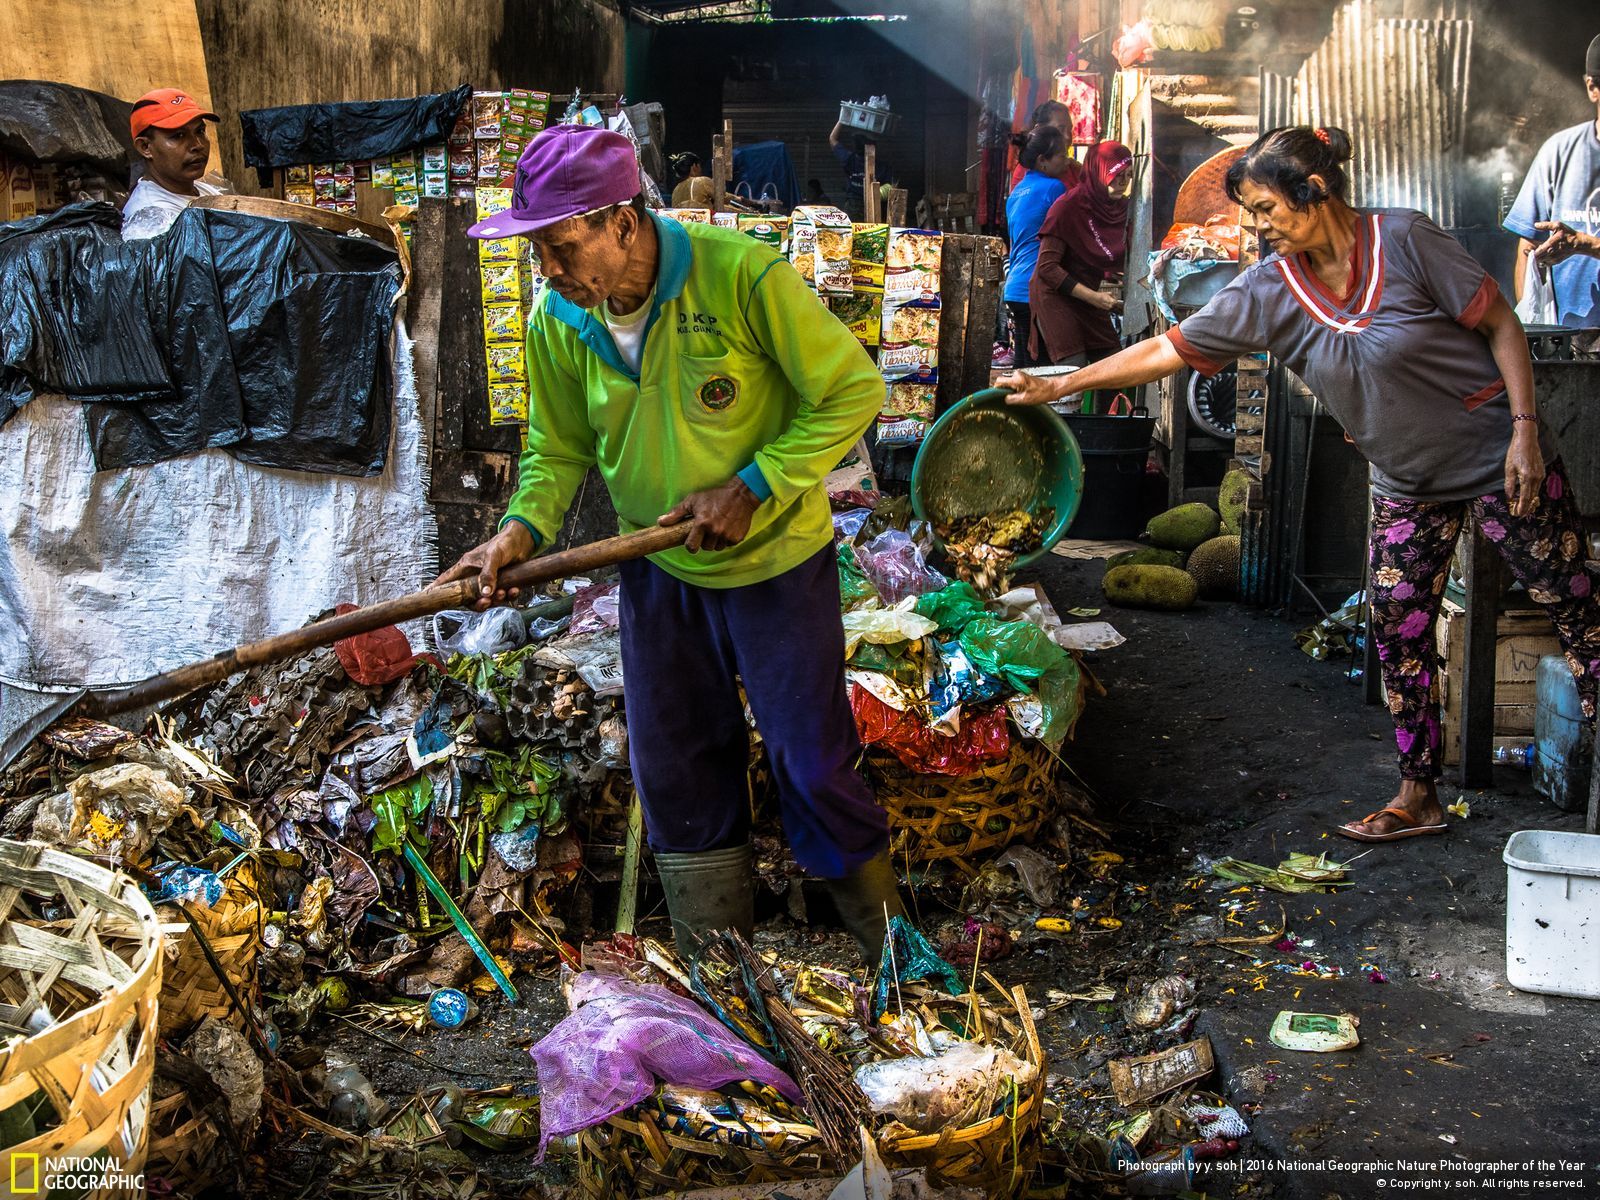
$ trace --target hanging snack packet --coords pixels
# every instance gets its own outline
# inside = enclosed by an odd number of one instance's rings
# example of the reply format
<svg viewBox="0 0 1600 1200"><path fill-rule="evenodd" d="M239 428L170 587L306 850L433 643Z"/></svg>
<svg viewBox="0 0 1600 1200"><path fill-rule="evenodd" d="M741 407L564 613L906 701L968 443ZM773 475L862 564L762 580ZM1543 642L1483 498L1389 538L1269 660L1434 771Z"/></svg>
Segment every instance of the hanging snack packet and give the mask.
<svg viewBox="0 0 1600 1200"><path fill-rule="evenodd" d="M483 321L486 343L512 343L521 348L525 330L521 304L513 303L487 303L483 307Z"/></svg>
<svg viewBox="0 0 1600 1200"><path fill-rule="evenodd" d="M914 229L892 229L888 237L884 288L886 305L905 304L924 306L938 306L939 291L942 262L942 232Z"/></svg>
<svg viewBox="0 0 1600 1200"><path fill-rule="evenodd" d="M488 384L526 383L525 346L519 343L494 343L485 346Z"/></svg>

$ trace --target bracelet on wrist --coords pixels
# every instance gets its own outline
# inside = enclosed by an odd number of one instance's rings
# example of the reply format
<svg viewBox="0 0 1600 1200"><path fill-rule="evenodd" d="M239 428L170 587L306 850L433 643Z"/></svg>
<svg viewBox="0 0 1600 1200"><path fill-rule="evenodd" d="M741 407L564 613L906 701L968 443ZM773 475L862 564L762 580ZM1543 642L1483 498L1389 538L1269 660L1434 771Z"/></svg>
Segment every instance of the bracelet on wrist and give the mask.
<svg viewBox="0 0 1600 1200"><path fill-rule="evenodd" d="M1538 418L1537 414L1530 413L1526 414L1513 414L1511 419L1514 424L1518 422L1537 422Z"/></svg>

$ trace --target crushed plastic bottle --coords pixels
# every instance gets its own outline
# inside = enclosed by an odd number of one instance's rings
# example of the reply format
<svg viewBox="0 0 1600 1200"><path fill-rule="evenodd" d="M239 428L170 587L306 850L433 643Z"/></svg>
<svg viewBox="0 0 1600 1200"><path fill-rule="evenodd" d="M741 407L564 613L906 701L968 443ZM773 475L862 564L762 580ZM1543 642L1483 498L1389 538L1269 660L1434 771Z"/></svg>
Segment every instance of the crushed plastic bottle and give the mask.
<svg viewBox="0 0 1600 1200"><path fill-rule="evenodd" d="M182 1050L208 1075L227 1099L230 1115L236 1127L243 1131L253 1130L263 1102L264 1080L263 1066L242 1034L229 1025L207 1015L185 1041Z"/></svg>
<svg viewBox="0 0 1600 1200"><path fill-rule="evenodd" d="M329 1096L329 1114L335 1124L354 1132L364 1132L382 1120L388 1111L388 1105L377 1095L370 1082L353 1061L337 1050L329 1050L326 1055L327 1074L326 1085Z"/></svg>
<svg viewBox="0 0 1600 1200"><path fill-rule="evenodd" d="M1493 760L1496 764L1507 765L1523 769L1532 769L1536 760L1535 743L1529 742L1521 745L1501 746L1494 747Z"/></svg>

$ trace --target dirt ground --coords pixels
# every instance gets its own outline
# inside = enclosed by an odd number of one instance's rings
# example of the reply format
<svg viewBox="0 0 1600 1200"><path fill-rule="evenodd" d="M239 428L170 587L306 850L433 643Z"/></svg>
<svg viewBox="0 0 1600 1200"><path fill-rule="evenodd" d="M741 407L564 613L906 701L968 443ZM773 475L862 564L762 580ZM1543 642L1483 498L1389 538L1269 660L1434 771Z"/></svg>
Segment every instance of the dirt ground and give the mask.
<svg viewBox="0 0 1600 1200"><path fill-rule="evenodd" d="M1231 856L1273 866L1293 850L1348 859L1365 848L1332 835L1333 826L1383 806L1396 784L1387 714L1365 704L1346 662L1316 663L1294 647L1295 622L1223 602L1176 615L1104 608L1129 643L1090 658L1108 694L1092 699L1066 758L1094 798L1105 842L1077 824L1063 877L1068 893L1122 924L1069 935L1034 934L1024 912L1016 950L989 968L1009 982L1024 982L1043 1013L1057 1139L1123 1114L1109 1095L1107 1060L1208 1036L1219 1068L1207 1085L1239 1106L1254 1129L1237 1156L1191 1184L1204 1196L1363 1197L1421 1188L1527 1195L1537 1178L1575 1195L1600 1195L1600 1117L1586 1092L1598 1058L1590 1004L1514 991L1504 981L1505 840L1518 828L1581 829L1580 816L1561 813L1532 791L1527 773L1500 768L1494 789L1467 793L1446 782L1446 803L1464 795L1471 812L1444 836L1373 848L1351 866L1354 886L1336 894L1284 895L1207 878L1202 857ZM443 1082L466 1088L534 1084L527 1048L563 1014L553 972L520 979L522 1006L486 999L481 1018L455 1033L406 1034L397 1048L345 1025L319 1026L310 1038L336 1044L359 1061L380 1093L396 1103ZM576 1195L573 1159L557 1154L538 1168L526 1156L469 1149L483 1195ZM374 1194L360 1174L338 1181L315 1137L280 1143L269 1168L281 1195ZM1362 1046L1333 1055L1284 1052L1267 1040L1274 1015L1283 1010L1358 1015ZM1192 1020L1161 1034L1131 1035L1120 1006L1145 983L1176 970L1198 985ZM1039 575L1059 610L1098 605L1101 564L1051 558ZM806 930L780 915L762 928L757 945L848 963L843 936ZM958 897L917 894L925 929L957 916ZM1214 939L1282 933L1295 947L1202 945ZM1115 989L1111 1003L1060 999L1098 985ZM1124 862L1090 870L1086 855L1111 850ZM1070 1195L1118 1194L1110 1184L1080 1183ZM664 918L656 910L641 931L666 937ZM383 1184L385 1195L434 1194Z"/></svg>

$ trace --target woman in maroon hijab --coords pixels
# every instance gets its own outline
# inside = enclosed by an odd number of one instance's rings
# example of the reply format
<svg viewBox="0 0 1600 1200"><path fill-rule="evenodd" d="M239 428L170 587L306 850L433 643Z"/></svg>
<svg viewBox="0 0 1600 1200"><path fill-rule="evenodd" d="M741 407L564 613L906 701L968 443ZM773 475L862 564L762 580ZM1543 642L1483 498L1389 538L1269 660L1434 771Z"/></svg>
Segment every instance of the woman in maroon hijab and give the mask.
<svg viewBox="0 0 1600 1200"><path fill-rule="evenodd" d="M1041 228L1038 264L1030 285L1029 299L1032 313L1031 351L1037 363L1083 366L1116 352L1121 347L1109 314L1121 308L1121 301L1099 290L1100 283L1122 271L1126 252L1126 233L1132 178L1132 155L1126 146L1106 141L1091 147L1084 170L1074 185L1052 205Z"/></svg>

